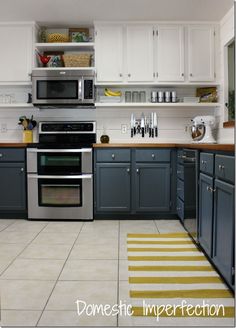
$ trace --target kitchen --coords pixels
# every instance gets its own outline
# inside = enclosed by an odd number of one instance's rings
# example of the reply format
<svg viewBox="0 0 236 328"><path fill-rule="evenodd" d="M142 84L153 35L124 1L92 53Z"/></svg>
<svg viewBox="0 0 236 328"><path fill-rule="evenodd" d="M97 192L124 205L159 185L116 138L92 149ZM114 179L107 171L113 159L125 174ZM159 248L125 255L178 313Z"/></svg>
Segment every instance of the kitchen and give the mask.
<svg viewBox="0 0 236 328"><path fill-rule="evenodd" d="M224 326L234 326L234 222L235 218L234 93L234 0L176 0L152 0L102 1L98 3L94 0L63 1L45 0L40 2L8 0L2 2L0 16L0 40L3 45L0 56L0 260L1 326ZM196 309L204 303L211 307L223 305L223 310L214 315L197 313ZM92 305L118 307L117 313L102 311L93 315L88 313ZM176 313L168 314L168 305L180 307ZM133 313L123 311L117 306L125 303ZM183 301L194 310L194 314L188 314ZM156 314L157 307L165 307L165 312ZM150 304L153 308L145 314L145 304ZM78 305L87 303L88 309L83 311Z"/></svg>

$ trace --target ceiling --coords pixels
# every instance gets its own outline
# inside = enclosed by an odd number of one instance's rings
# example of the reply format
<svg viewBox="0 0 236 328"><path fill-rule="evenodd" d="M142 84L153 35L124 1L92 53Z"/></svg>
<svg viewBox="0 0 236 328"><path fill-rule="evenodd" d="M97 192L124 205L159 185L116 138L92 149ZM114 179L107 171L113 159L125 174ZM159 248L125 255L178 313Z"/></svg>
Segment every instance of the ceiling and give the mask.
<svg viewBox="0 0 236 328"><path fill-rule="evenodd" d="M233 5L233 0L0 0L0 21L36 21L40 24L56 26L66 25L75 26L87 23L91 23L95 20L134 20L179 21L177 20L186 21L219 21Z"/></svg>

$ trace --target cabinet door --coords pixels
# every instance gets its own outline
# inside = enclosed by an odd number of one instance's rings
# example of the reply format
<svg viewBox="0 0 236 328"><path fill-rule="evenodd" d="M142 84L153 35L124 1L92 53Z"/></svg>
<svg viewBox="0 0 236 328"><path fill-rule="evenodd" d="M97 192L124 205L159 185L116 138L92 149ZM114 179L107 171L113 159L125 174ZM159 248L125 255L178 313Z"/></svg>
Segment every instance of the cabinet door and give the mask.
<svg viewBox="0 0 236 328"><path fill-rule="evenodd" d="M161 164L142 164L136 163L135 181L135 185L133 191L135 192L136 204L136 208L135 208L137 212L166 212L170 210L170 164L165 163Z"/></svg>
<svg viewBox="0 0 236 328"><path fill-rule="evenodd" d="M20 26L16 25L8 26L0 26L0 42L1 46L0 63L0 82L25 82L30 81L30 75L32 68L32 62L33 50L32 39L33 35L32 26Z"/></svg>
<svg viewBox="0 0 236 328"><path fill-rule="evenodd" d="M24 163L0 163L0 196L1 194L0 201L0 211L20 211L26 209L26 184L25 167Z"/></svg>
<svg viewBox="0 0 236 328"><path fill-rule="evenodd" d="M95 182L96 196L96 212L130 212L130 164L118 163L97 163L96 166Z"/></svg>
<svg viewBox="0 0 236 328"><path fill-rule="evenodd" d="M119 25L111 25L107 26L96 26L95 53L95 62L98 82L122 82L123 78L123 27Z"/></svg>
<svg viewBox="0 0 236 328"><path fill-rule="evenodd" d="M189 81L214 81L214 28L211 26L190 26L188 29L188 49L189 71Z"/></svg>
<svg viewBox="0 0 236 328"><path fill-rule="evenodd" d="M212 254L212 240L213 218L213 178L208 176L204 174L200 174L199 185L199 241L201 245L208 255L211 256Z"/></svg>
<svg viewBox="0 0 236 328"><path fill-rule="evenodd" d="M217 179L215 180L214 207L214 226L213 233L214 237L213 246L213 261L217 267L228 283L232 285L232 269L233 265L234 233L234 186Z"/></svg>
<svg viewBox="0 0 236 328"><path fill-rule="evenodd" d="M157 65L158 81L168 82L171 81L184 81L184 40L183 27L179 26L173 26L158 26L157 49Z"/></svg>
<svg viewBox="0 0 236 328"><path fill-rule="evenodd" d="M153 53L153 27L144 25L131 25L127 27L127 39L126 46L127 68L127 78L128 82L148 82L154 80Z"/></svg>

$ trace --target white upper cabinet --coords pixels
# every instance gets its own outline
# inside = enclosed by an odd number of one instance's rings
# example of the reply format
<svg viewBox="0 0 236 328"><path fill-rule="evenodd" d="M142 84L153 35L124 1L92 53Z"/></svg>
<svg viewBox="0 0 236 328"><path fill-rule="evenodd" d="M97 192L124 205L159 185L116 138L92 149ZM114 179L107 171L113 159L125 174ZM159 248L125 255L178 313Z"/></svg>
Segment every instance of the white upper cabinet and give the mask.
<svg viewBox="0 0 236 328"><path fill-rule="evenodd" d="M0 42L1 46L0 59L0 82L30 82L31 78L30 74L32 70L33 56L33 25L15 24L10 25L6 24L0 24Z"/></svg>
<svg viewBox="0 0 236 328"><path fill-rule="evenodd" d="M189 81L193 82L202 81L214 81L215 77L214 70L214 27L212 26L196 25L198 26L188 26L188 69Z"/></svg>
<svg viewBox="0 0 236 328"><path fill-rule="evenodd" d="M156 63L157 65L156 70L157 80L161 82L175 82L184 81L184 30L182 26L172 25L161 25L157 27L156 35L157 33L156 54Z"/></svg>
<svg viewBox="0 0 236 328"><path fill-rule="evenodd" d="M153 27L149 25L137 24L139 25L127 25L126 43L127 75L127 82L150 82L154 80L153 73L154 73L153 62L154 53L153 42Z"/></svg>
<svg viewBox="0 0 236 328"><path fill-rule="evenodd" d="M95 45L95 62L98 82L123 82L123 27L120 25L105 25L103 26L96 26Z"/></svg>

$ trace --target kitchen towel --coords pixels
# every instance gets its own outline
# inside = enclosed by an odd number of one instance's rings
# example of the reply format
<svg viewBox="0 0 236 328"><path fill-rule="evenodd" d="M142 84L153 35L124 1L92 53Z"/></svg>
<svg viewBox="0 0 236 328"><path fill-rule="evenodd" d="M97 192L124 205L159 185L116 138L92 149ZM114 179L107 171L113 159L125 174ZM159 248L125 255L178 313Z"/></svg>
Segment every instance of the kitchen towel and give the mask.
<svg viewBox="0 0 236 328"><path fill-rule="evenodd" d="M145 326L234 326L234 298L232 293L205 256L186 233L152 234L135 234L129 233L127 236L128 268L129 276L129 300L132 307L133 314L130 320L132 325Z"/></svg>

